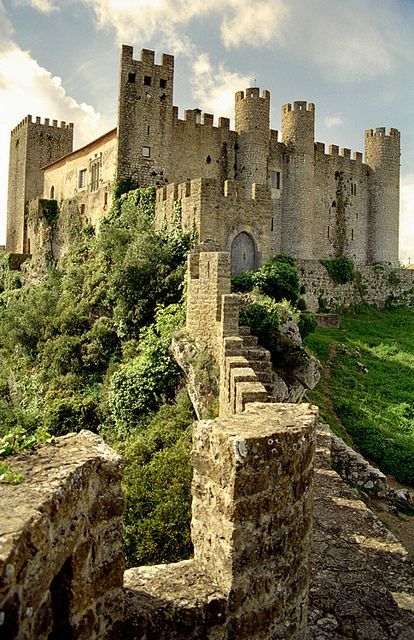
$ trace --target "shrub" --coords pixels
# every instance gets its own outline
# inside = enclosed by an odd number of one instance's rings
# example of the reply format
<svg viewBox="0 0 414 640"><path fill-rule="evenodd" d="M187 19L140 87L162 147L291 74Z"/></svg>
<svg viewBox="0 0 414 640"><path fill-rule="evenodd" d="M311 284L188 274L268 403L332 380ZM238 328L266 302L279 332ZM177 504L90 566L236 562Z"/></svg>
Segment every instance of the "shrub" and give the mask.
<svg viewBox="0 0 414 640"><path fill-rule="evenodd" d="M317 323L316 319L313 314L307 313L301 313L299 317L298 324L300 334L303 340L308 334L314 332L317 327Z"/></svg>
<svg viewBox="0 0 414 640"><path fill-rule="evenodd" d="M323 266L327 269L328 273L332 280L338 284L344 284L354 279L354 270L355 266L353 261L349 258L345 256L342 256L337 258L322 260L320 261Z"/></svg>
<svg viewBox="0 0 414 640"><path fill-rule="evenodd" d="M190 458L191 452L191 437L190 426L194 417L187 407L174 404L162 406L142 433L134 433L117 446L125 461L125 469L123 487L126 498L126 506L124 518L124 545L127 566L178 561L189 557L192 550L190 535L191 501L191 484L192 470Z"/></svg>
<svg viewBox="0 0 414 640"><path fill-rule="evenodd" d="M231 283L231 292L237 292L244 293L249 292L253 289L254 283L254 278L255 272L251 271L247 271L237 275L232 278Z"/></svg>
<svg viewBox="0 0 414 640"><path fill-rule="evenodd" d="M286 299L293 303L295 303L299 295L299 275L293 257L282 254L264 265L257 271L253 275L253 283L259 292L272 298L277 301Z"/></svg>
<svg viewBox="0 0 414 640"><path fill-rule="evenodd" d="M169 348L173 333L182 325L184 316L183 308L178 305L171 305L170 307L158 309L155 324L141 331L141 340L138 345L138 355L121 366L115 373L110 382L108 401L112 416L120 434L127 433L138 424L141 416L147 412L152 411L172 394L179 372L178 367L173 359Z"/></svg>

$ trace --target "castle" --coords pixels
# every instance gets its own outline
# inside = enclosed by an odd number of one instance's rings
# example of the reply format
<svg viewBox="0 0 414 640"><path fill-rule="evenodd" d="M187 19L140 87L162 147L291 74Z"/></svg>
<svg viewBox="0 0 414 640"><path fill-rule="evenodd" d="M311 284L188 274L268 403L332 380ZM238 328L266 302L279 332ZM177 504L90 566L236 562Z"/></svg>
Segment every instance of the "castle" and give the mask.
<svg viewBox="0 0 414 640"><path fill-rule="evenodd" d="M299 101L282 106L282 135L269 127L270 94L255 87L237 93L235 99L235 131L231 130L229 119L220 117L215 127L213 115L195 109L185 111L184 120L178 118L178 108L173 105L174 57L162 54L160 65L155 63L154 51L143 49L139 60L133 59L133 47L124 45L122 49L117 128L73 152L73 125L26 117L11 133L6 249L12 253L36 254L41 244L37 226L32 223L30 212L46 199L57 200L61 211L69 206L76 209L85 222L97 227L110 208L114 182L158 187L156 199L156 221L159 226L176 221L174 202L180 201L180 220L183 227L197 231L199 241L214 240L219 249L231 252L232 274L257 267L277 253L287 252L305 261L347 255L359 265L381 262L394 265L398 263L400 136L399 130L379 128L365 132L365 163L361 154L331 145L327 154L324 144L314 141L315 109L314 104Z"/></svg>

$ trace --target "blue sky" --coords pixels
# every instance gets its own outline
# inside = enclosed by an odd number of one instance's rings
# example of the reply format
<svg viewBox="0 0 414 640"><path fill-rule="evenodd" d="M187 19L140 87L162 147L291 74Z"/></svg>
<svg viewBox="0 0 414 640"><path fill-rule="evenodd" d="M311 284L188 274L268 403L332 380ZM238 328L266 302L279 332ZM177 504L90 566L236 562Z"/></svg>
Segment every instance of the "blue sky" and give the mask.
<svg viewBox="0 0 414 640"><path fill-rule="evenodd" d="M7 160L10 130L28 113L75 122L76 144L80 145L115 126L119 49L121 42L134 45L138 57L141 46L176 55L175 102L182 112L186 108L199 107L218 116L232 114L234 92L254 84L270 90L272 102L272 127L280 129L280 108L283 103L301 99L316 102L316 138L323 142L363 152L363 130L380 126L395 127L402 131L401 260L414 262L414 84L414 0L249 0L185 0L0 0L0 199L1 239L4 235L7 182Z"/></svg>

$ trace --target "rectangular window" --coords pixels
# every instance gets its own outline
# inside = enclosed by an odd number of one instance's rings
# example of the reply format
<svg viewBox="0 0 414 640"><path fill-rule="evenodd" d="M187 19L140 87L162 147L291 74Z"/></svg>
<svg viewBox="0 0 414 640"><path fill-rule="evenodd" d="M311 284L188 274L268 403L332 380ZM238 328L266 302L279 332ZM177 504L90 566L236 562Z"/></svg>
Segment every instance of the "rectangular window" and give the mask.
<svg viewBox="0 0 414 640"><path fill-rule="evenodd" d="M144 85L149 86L151 86L152 80L153 79L149 76L144 76Z"/></svg>
<svg viewBox="0 0 414 640"><path fill-rule="evenodd" d="M160 88L165 89L167 84L167 80L165 79L160 79Z"/></svg>
<svg viewBox="0 0 414 640"><path fill-rule="evenodd" d="M85 188L87 183L87 170L85 169L83 169L79 171L79 180L78 184L79 188Z"/></svg>
<svg viewBox="0 0 414 640"><path fill-rule="evenodd" d="M271 189L279 190L280 188L280 172L276 171L270 171L269 174L269 180Z"/></svg>
<svg viewBox="0 0 414 640"><path fill-rule="evenodd" d="M100 181L100 175L101 161L99 157L91 161L90 168L90 174L91 178L90 189L91 192L97 191L99 189Z"/></svg>
<svg viewBox="0 0 414 640"><path fill-rule="evenodd" d="M128 83L135 83L136 79L136 74L134 73L128 73Z"/></svg>
<svg viewBox="0 0 414 640"><path fill-rule="evenodd" d="M357 193L357 184L355 182L351 182L351 195L355 196Z"/></svg>
<svg viewBox="0 0 414 640"><path fill-rule="evenodd" d="M149 158L150 156L150 147L146 146L143 146L142 149L142 156L146 158Z"/></svg>

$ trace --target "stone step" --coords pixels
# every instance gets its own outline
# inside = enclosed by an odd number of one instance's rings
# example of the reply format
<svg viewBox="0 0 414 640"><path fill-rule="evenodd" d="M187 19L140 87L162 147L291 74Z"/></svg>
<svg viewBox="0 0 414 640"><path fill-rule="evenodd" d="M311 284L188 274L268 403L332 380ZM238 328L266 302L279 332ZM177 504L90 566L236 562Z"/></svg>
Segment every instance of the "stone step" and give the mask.
<svg viewBox="0 0 414 640"><path fill-rule="evenodd" d="M239 326L239 332L238 330L239 336L249 336L250 334L250 327L246 326Z"/></svg>
<svg viewBox="0 0 414 640"><path fill-rule="evenodd" d="M262 371L255 371L255 372L257 379L265 385L268 384L274 384L273 378L271 370L267 371L266 370Z"/></svg>
<svg viewBox="0 0 414 640"><path fill-rule="evenodd" d="M258 339L256 336L250 335L245 335L247 336L243 336L243 347L256 347L258 343Z"/></svg>
<svg viewBox="0 0 414 640"><path fill-rule="evenodd" d="M252 362L259 361L270 361L271 357L270 352L263 348L259 347L242 347L242 353L248 360Z"/></svg>
<svg viewBox="0 0 414 640"><path fill-rule="evenodd" d="M272 370L272 363L268 360L257 360L249 359L248 362L248 366L250 366L256 373L261 372L271 372Z"/></svg>

